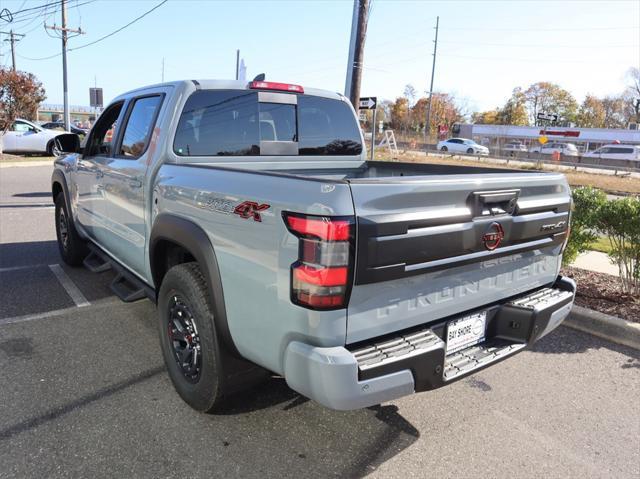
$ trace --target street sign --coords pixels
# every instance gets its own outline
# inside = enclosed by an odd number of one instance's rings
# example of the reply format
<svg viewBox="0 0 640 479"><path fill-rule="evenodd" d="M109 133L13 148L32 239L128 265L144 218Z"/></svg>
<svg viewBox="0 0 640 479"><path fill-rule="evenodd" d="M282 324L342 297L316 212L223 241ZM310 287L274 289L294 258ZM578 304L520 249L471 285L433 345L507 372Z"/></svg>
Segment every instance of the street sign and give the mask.
<svg viewBox="0 0 640 479"><path fill-rule="evenodd" d="M359 103L359 109L375 109L377 104L377 97L361 97Z"/></svg>
<svg viewBox="0 0 640 479"><path fill-rule="evenodd" d="M96 108L102 108L103 106L103 92L102 88L90 88L90 106Z"/></svg>
<svg viewBox="0 0 640 479"><path fill-rule="evenodd" d="M548 142L548 138L545 136L540 136L538 139L539 143L543 145L547 143Z"/></svg>
<svg viewBox="0 0 640 479"><path fill-rule="evenodd" d="M541 112L537 114L537 119L539 120L557 122L558 118L558 114L549 114Z"/></svg>

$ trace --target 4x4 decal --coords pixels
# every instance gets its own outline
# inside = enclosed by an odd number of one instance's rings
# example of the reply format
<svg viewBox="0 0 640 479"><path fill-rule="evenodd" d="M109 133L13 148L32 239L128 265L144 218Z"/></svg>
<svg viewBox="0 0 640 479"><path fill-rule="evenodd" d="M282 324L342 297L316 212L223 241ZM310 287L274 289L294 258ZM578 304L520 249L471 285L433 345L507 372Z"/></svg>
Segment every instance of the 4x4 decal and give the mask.
<svg viewBox="0 0 640 479"><path fill-rule="evenodd" d="M254 221L258 222L262 221L260 212L270 208L270 204L259 204L255 202L251 201L245 201L235 207L233 213L238 215L244 219L253 218Z"/></svg>

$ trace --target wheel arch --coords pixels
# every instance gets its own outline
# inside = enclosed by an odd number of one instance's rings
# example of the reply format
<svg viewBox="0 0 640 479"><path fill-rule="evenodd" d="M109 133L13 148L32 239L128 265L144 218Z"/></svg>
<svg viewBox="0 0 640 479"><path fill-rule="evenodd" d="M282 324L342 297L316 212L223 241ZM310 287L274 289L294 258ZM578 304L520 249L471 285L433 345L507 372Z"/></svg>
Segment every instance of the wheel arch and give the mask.
<svg viewBox="0 0 640 479"><path fill-rule="evenodd" d="M208 236L200 226L185 218L166 213L162 213L156 217L151 231L149 245L149 261L152 278L157 296L164 276L170 267L189 261L196 261L199 265L207 283L211 310L214 312L214 324L224 345L234 354L239 355L232 338L228 325L221 278L216 255Z"/></svg>
<svg viewBox="0 0 640 479"><path fill-rule="evenodd" d="M65 200L67 204L70 208L71 203L66 179L62 171L58 169L54 169L52 176L51 184L52 192L52 198L54 202L58 194L61 192L64 194Z"/></svg>

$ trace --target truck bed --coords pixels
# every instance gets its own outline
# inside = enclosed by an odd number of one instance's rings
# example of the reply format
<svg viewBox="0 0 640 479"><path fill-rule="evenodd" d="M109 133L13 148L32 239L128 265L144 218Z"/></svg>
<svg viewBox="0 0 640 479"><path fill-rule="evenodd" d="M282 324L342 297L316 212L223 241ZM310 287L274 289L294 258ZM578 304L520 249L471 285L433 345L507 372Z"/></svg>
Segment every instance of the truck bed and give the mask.
<svg viewBox="0 0 640 479"><path fill-rule="evenodd" d="M477 166L429 164L379 161L367 161L362 166L355 168L326 168L274 170L268 170L275 174L287 174L312 179L324 179L336 181L357 182L363 182L383 180L387 181L400 178L405 182L416 177L452 175L489 174L521 174L526 173L530 174L541 173L534 170L524 170L501 168L493 168Z"/></svg>

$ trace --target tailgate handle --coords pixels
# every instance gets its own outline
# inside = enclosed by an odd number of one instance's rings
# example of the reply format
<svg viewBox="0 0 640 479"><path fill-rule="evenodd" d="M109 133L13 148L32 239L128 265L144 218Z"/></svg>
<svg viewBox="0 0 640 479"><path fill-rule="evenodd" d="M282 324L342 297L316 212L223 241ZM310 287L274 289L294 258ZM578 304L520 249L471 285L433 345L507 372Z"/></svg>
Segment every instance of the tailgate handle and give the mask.
<svg viewBox="0 0 640 479"><path fill-rule="evenodd" d="M513 215L515 212L520 191L518 188L511 190L506 190L479 192L472 193L474 210L474 217L485 216L505 215L503 214Z"/></svg>

